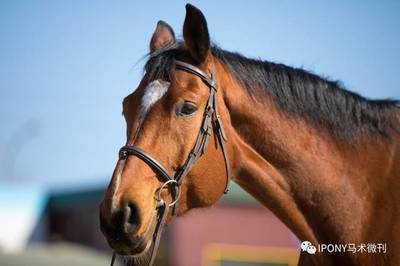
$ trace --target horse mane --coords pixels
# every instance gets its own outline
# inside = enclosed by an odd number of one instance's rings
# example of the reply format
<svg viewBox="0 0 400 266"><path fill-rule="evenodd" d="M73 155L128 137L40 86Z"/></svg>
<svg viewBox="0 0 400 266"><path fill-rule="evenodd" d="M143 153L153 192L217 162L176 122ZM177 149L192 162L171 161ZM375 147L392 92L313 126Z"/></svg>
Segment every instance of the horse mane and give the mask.
<svg viewBox="0 0 400 266"><path fill-rule="evenodd" d="M213 55L228 68L236 79L254 100L260 100L259 95L271 98L278 108L286 114L303 119L317 127L324 129L333 136L346 139L352 139L359 133L374 133L388 138L393 130L400 132L395 116L399 113L399 101L391 99L377 100L368 99L358 94L345 89L340 82L327 79L300 68L296 68L263 60L250 59L238 53L226 51L214 45L211 50ZM175 67L174 62L176 57L187 53L184 49L182 44L178 43L172 47L159 52L155 55L151 55L145 66L146 72L151 79L161 78L167 80L173 80Z"/></svg>

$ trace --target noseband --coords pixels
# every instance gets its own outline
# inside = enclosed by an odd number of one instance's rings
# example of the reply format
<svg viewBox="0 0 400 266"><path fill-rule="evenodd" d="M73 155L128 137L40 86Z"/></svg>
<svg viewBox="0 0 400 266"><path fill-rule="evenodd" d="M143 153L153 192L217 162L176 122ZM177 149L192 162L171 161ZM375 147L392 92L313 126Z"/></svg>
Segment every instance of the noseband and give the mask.
<svg viewBox="0 0 400 266"><path fill-rule="evenodd" d="M217 91L215 67L213 65L211 77L210 77L200 69L190 64L176 60L175 62L176 68L198 76L209 88L210 92L206 108L204 112L202 124L194 146L183 166L172 177L163 165L153 157L145 151L135 146L124 146L120 149L119 154L120 160L124 160L129 156L136 156L150 166L159 176L164 182L158 190L156 197L157 203L156 207L158 211L157 224L153 237L153 247L151 253L151 257L149 265L153 265L160 240L161 235L170 207L173 207L173 215L178 216L178 207L182 182L200 157L204 154L207 148L213 129L220 145L225 163L226 173L226 184L224 193L228 193L228 187L230 176L230 168L229 161L225 145L227 139L217 105L217 99L216 95ZM172 202L168 203L164 201L161 195L162 189L171 188ZM115 252L110 265L113 265L115 258Z"/></svg>

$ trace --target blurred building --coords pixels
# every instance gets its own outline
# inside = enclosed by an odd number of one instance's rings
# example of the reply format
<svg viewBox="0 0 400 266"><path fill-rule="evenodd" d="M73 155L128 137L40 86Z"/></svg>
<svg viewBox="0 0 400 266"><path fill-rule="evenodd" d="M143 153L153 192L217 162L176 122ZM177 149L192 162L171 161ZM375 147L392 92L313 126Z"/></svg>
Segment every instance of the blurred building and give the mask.
<svg viewBox="0 0 400 266"><path fill-rule="evenodd" d="M295 236L270 212L259 204L250 196L236 186L232 186L231 190L216 206L206 209L193 210L183 217L174 220L166 229L161 243L157 265L190 266L231 266L242 265L246 266L297 265L299 250L299 243ZM99 231L98 206L104 194L104 187L67 192L50 193L46 208L32 236L32 240L39 240L49 242L65 241L79 244L110 252L108 245Z"/></svg>

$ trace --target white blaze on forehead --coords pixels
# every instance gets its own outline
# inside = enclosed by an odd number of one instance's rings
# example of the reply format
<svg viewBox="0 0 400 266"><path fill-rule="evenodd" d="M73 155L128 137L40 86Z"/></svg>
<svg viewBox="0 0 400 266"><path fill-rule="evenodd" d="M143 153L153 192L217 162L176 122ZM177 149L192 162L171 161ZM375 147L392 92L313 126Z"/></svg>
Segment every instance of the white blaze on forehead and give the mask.
<svg viewBox="0 0 400 266"><path fill-rule="evenodd" d="M141 100L141 112L139 118L139 122L133 139L136 139L138 135L143 123L147 113L154 104L165 95L170 85L170 83L166 81L159 79L153 81L149 83L145 90L144 94Z"/></svg>
<svg viewBox="0 0 400 266"><path fill-rule="evenodd" d="M145 92L142 98L141 104L142 104L144 114L145 113L147 113L151 106L159 100L167 91L170 85L170 83L169 82L158 79L149 83L145 90Z"/></svg>

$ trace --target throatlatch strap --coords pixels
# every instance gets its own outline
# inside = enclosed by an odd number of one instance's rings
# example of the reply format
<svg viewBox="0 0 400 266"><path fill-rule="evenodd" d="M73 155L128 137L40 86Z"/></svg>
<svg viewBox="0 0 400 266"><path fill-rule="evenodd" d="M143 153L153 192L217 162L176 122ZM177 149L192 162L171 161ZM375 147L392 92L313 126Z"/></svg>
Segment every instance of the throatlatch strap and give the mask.
<svg viewBox="0 0 400 266"><path fill-rule="evenodd" d="M176 173L175 178L180 185L186 176L190 171L197 161L206 151L212 131L213 118L214 118L216 129L216 135L220 144L225 163L226 179L226 183L224 191L225 195L229 191L230 169L229 160L225 145L227 139L218 110L216 92L217 94L216 77L215 69L213 66L211 77L211 79L200 69L187 63L177 60L176 65L177 69L180 69L196 75L202 79L210 89L210 93L204 113L201 127L194 146L181 170ZM177 202L173 208L173 215L178 215L179 202Z"/></svg>
<svg viewBox="0 0 400 266"><path fill-rule="evenodd" d="M205 111L202 125L194 147L182 169L182 171L178 172L176 178L179 183L182 183L184 178L198 159L205 151L208 145L209 137L211 135L213 115L217 128L216 134L219 141L225 162L226 174L226 185L224 193L227 193L230 179L230 169L229 160L224 142L227 142L227 137L223 127L217 104L216 91L217 93L216 76L215 68L213 65L211 79L200 69L190 64L177 60L176 61L176 66L177 68L188 72L194 74L202 79L210 89L210 94ZM174 213L177 208L177 204L174 207Z"/></svg>

